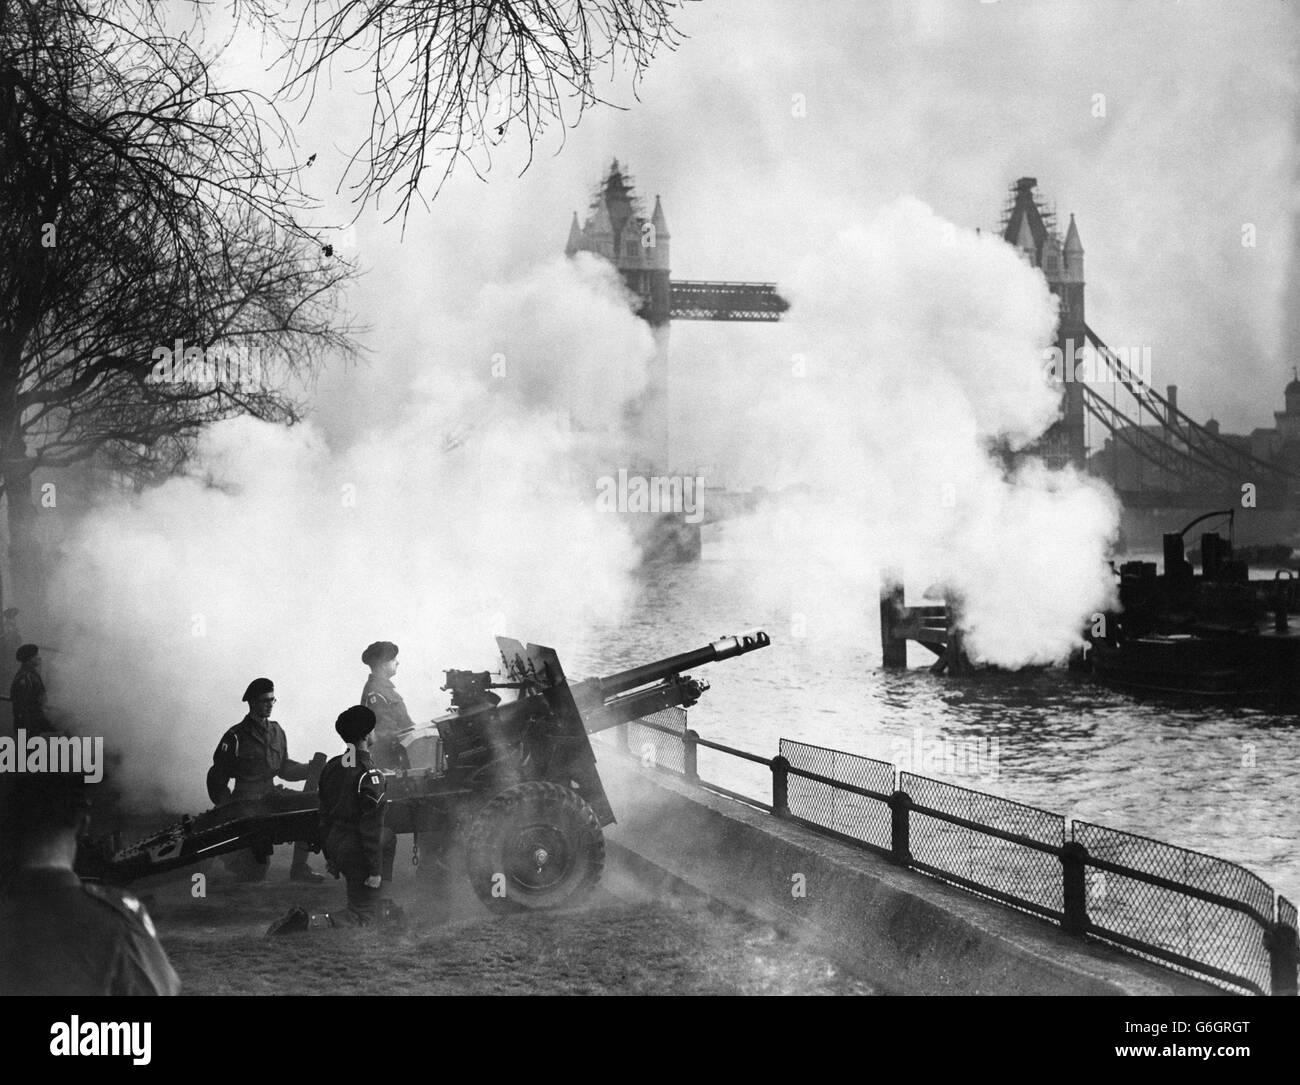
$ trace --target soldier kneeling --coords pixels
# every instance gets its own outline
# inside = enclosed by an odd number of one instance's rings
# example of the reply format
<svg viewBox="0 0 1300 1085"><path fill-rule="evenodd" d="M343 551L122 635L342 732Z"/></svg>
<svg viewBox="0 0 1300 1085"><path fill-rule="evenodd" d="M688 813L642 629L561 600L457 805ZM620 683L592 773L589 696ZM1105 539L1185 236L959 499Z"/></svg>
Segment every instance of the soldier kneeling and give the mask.
<svg viewBox="0 0 1300 1085"><path fill-rule="evenodd" d="M375 713L365 706L352 706L339 716L334 727L349 749L328 761L321 773L319 788L321 828L328 871L336 877L342 874L347 884L347 910L313 915L297 907L271 925L268 934L277 934L316 927L369 926L380 920L400 918L400 909L390 901L380 899L383 881L391 881L396 842L394 834L383 827L386 785L383 773L375 768L370 752L374 741Z"/></svg>

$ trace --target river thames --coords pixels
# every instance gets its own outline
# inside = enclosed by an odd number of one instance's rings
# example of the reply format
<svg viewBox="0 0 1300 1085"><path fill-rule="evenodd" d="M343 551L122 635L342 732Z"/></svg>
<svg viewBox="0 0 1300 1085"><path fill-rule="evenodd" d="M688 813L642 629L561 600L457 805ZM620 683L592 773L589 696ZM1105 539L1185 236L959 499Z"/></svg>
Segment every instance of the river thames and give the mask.
<svg viewBox="0 0 1300 1085"><path fill-rule="evenodd" d="M697 647L719 636L760 627L770 633L772 647L692 671L713 686L690 712L690 725L702 736L771 758L783 737L892 762L898 767L1116 829L1148 836L1241 864L1292 900L1300 900L1300 720L1251 708L1173 704L1141 699L1103 688L1060 667L952 678L931 676L928 651L911 644L907 672L882 670L876 597L809 572L792 599L755 586L790 580L787 572L707 546L701 562L645 569L631 619L610 623L568 668L571 677L605 673ZM701 748L698 767L702 778L770 802L770 776L765 768ZM845 607L863 617L860 623L844 622Z"/></svg>

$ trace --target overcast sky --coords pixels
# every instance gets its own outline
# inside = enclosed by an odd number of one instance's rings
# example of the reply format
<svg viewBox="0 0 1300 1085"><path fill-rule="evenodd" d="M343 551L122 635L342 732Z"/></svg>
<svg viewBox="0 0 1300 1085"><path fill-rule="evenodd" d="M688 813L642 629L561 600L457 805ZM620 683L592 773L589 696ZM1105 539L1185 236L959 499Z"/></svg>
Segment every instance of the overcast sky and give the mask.
<svg viewBox="0 0 1300 1085"><path fill-rule="evenodd" d="M596 109L574 130L545 136L531 167L519 177L524 148L516 137L495 150L486 183L460 168L429 211L414 209L404 229L367 210L356 227L356 254L368 273L352 293L353 309L370 326L376 417L400 409L409 380L428 361L441 313L455 312L487 284L509 280L563 249L571 212L585 209L592 187L613 156L628 164L648 205L661 193L671 232L673 274L681 278L765 278L789 285L802 261L900 195L913 195L959 226L995 228L1008 187L1020 175L1034 175L1064 224L1074 212L1086 251L1088 322L1113 346L1150 347L1155 385L1179 384L1181 405L1202 421L1213 414L1232 432L1269 424L1298 355L1300 280L1289 259L1297 247L1298 20L1290 4L1271 0L1067 0L1063 2L707 0L687 5L679 20L686 39L675 53L662 53L634 98L624 77L608 87L627 110ZM368 111L367 100L340 92L323 100L299 127L303 154L318 152L313 178L327 197ZM675 365L707 366L709 357L763 350L762 330L717 324L674 328ZM354 378L337 372L320 386L317 417L338 437L344 436L358 409ZM760 390L732 387L736 371L723 367L720 378L737 395ZM1255 225L1255 247L1241 244L1244 225ZM806 116L794 116L794 95L806 96Z"/></svg>

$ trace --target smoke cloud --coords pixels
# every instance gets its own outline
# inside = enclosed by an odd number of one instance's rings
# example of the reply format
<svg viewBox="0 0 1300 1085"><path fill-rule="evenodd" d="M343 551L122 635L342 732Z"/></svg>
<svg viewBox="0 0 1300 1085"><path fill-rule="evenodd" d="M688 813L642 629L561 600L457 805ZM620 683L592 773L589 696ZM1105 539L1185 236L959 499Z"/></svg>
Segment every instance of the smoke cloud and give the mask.
<svg viewBox="0 0 1300 1085"><path fill-rule="evenodd" d="M597 511L592 480L620 451L624 402L642 388L654 345L648 329L631 315L613 270L585 259L555 262L514 283L488 286L460 318L443 316L400 418L337 451L312 424L287 430L239 419L208 430L198 451L202 472L102 506L70 539L53 593L72 658L59 693L85 728L105 732L124 754L127 791L144 802L201 806L203 772L220 732L240 718L243 684L262 673L276 679L279 717L299 758L336 745L329 724L360 690L360 648L380 637L405 644L399 681L418 719L441 709L435 674L447 666L492 664L491 635L504 630L577 649L590 622L616 616L628 598L637 553L620 520ZM794 281L795 321L786 332L791 372L778 391L725 411L677 392L676 409L696 441L744 472L755 453L773 478L807 483L809 491L737 530L766 544L786 572L754 583L756 597L778 591L816 565L849 585L872 586L884 567L898 567L911 584L940 579L964 599L972 652L1006 665L1060 658L1076 640L1081 616L1108 601L1100 557L1116 513L1102 489L1086 479L1030 466L1009 478L985 449L994 436L1018 448L1033 440L1055 417L1058 397L1042 377L1042 348L1051 340L1055 306L1042 280L1000 242L956 230L910 199L845 232L836 250L808 260ZM367 384L386 379L383 364L357 374L362 411ZM860 611L838 616L848 628L867 619Z"/></svg>
<svg viewBox="0 0 1300 1085"><path fill-rule="evenodd" d="M846 632L872 626L867 603L886 569L900 572L912 597L934 584L962 599L968 651L986 661L1011 666L1060 660L1078 643L1082 619L1111 602L1113 587L1103 557L1118 525L1118 505L1104 485L1072 471L1054 473L1033 460L1009 475L991 447L1025 448L1058 416L1060 391L1044 377L1044 350L1054 338L1056 304L1043 279L1000 240L955 228L918 201L904 198L881 209L867 224L848 227L831 249L806 260L793 280L789 325L754 332L734 354L717 361L734 379L726 411L700 375L708 370L703 355L684 358L673 371L677 433L691 437L681 456L721 465L728 477L767 478L770 486L806 486L773 502L746 527L727 525L727 536L767 562L758 588L770 606L802 606L811 580L821 584L815 618Z"/></svg>
<svg viewBox="0 0 1300 1085"><path fill-rule="evenodd" d="M643 389L655 345L649 329L632 315L616 272L592 258L546 263L515 281L485 286L462 312L432 312L422 324L421 347L352 373L358 434L343 448L315 424L280 429L245 419L214 426L201 440L197 472L130 498L108 498L69 538L52 596L70 658L57 690L83 730L103 734L124 757L124 788L138 803L201 808L204 773L219 735L244 714L239 696L248 680L263 674L277 681L277 713L298 759L338 747L331 722L359 693L365 674L358 655L370 640L391 639L403 646L398 680L416 719L429 719L446 703L436 686L445 667L494 665L493 633L510 632L581 655L591 625L619 617L630 600L639 556L622 519L599 511L595 479L631 456L622 427L628 400ZM917 201L901 199L806 261L792 281L792 321L767 342L756 387L727 381L728 367L756 367L755 355L674 352L673 408L677 430L728 472L804 487L729 532L777 560L737 598L737 611L814 581L825 589L824 619L858 632L874 623L861 601L885 568L899 568L913 590L939 580L963 599L972 654L1005 665L1060 659L1076 641L1082 618L1109 600L1102 550L1117 521L1114 504L1094 481L1029 465L1009 477L989 449L992 440L1017 448L1032 442L1056 417L1058 396L1043 377L1043 350L1053 336L1055 304L1042 279L1001 242L954 228ZM369 420L368 403L395 399L403 407Z"/></svg>
<svg viewBox="0 0 1300 1085"><path fill-rule="evenodd" d="M403 416L374 426L341 451L312 423L285 429L242 418L214 426L201 438L197 472L129 498L106 499L68 538L50 598L63 625L57 698L83 731L105 735L122 756L125 792L137 803L194 809L206 805L202 779L221 733L244 715L239 697L250 679L264 674L277 682L277 712L296 760L339 747L332 720L358 697L367 672L358 658L369 641L391 638L402 647L398 683L417 722L443 711L442 668L495 665L494 633L512 633L543 642L578 646L587 626L622 606L638 556L619 520L596 510L588 461L605 457L623 395L638 390L653 343L648 329L629 312L617 274L606 265L559 260L510 285L486 287L465 314L439 320L440 335L423 352L428 365L409 382ZM356 412L365 418L369 389L389 379L383 362L356 372Z"/></svg>

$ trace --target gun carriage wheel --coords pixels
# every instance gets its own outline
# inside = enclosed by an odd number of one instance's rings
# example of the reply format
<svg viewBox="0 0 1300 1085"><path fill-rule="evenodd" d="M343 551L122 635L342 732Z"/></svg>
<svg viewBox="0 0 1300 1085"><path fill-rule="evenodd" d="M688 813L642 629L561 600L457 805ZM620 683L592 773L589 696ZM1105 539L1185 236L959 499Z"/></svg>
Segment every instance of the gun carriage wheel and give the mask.
<svg viewBox="0 0 1300 1085"><path fill-rule="evenodd" d="M557 908L578 901L597 883L603 870L605 853L603 834L595 812L574 789L555 783L527 782L510 787L493 798L474 816L465 838L468 873L476 895L492 910L501 913Z"/></svg>

